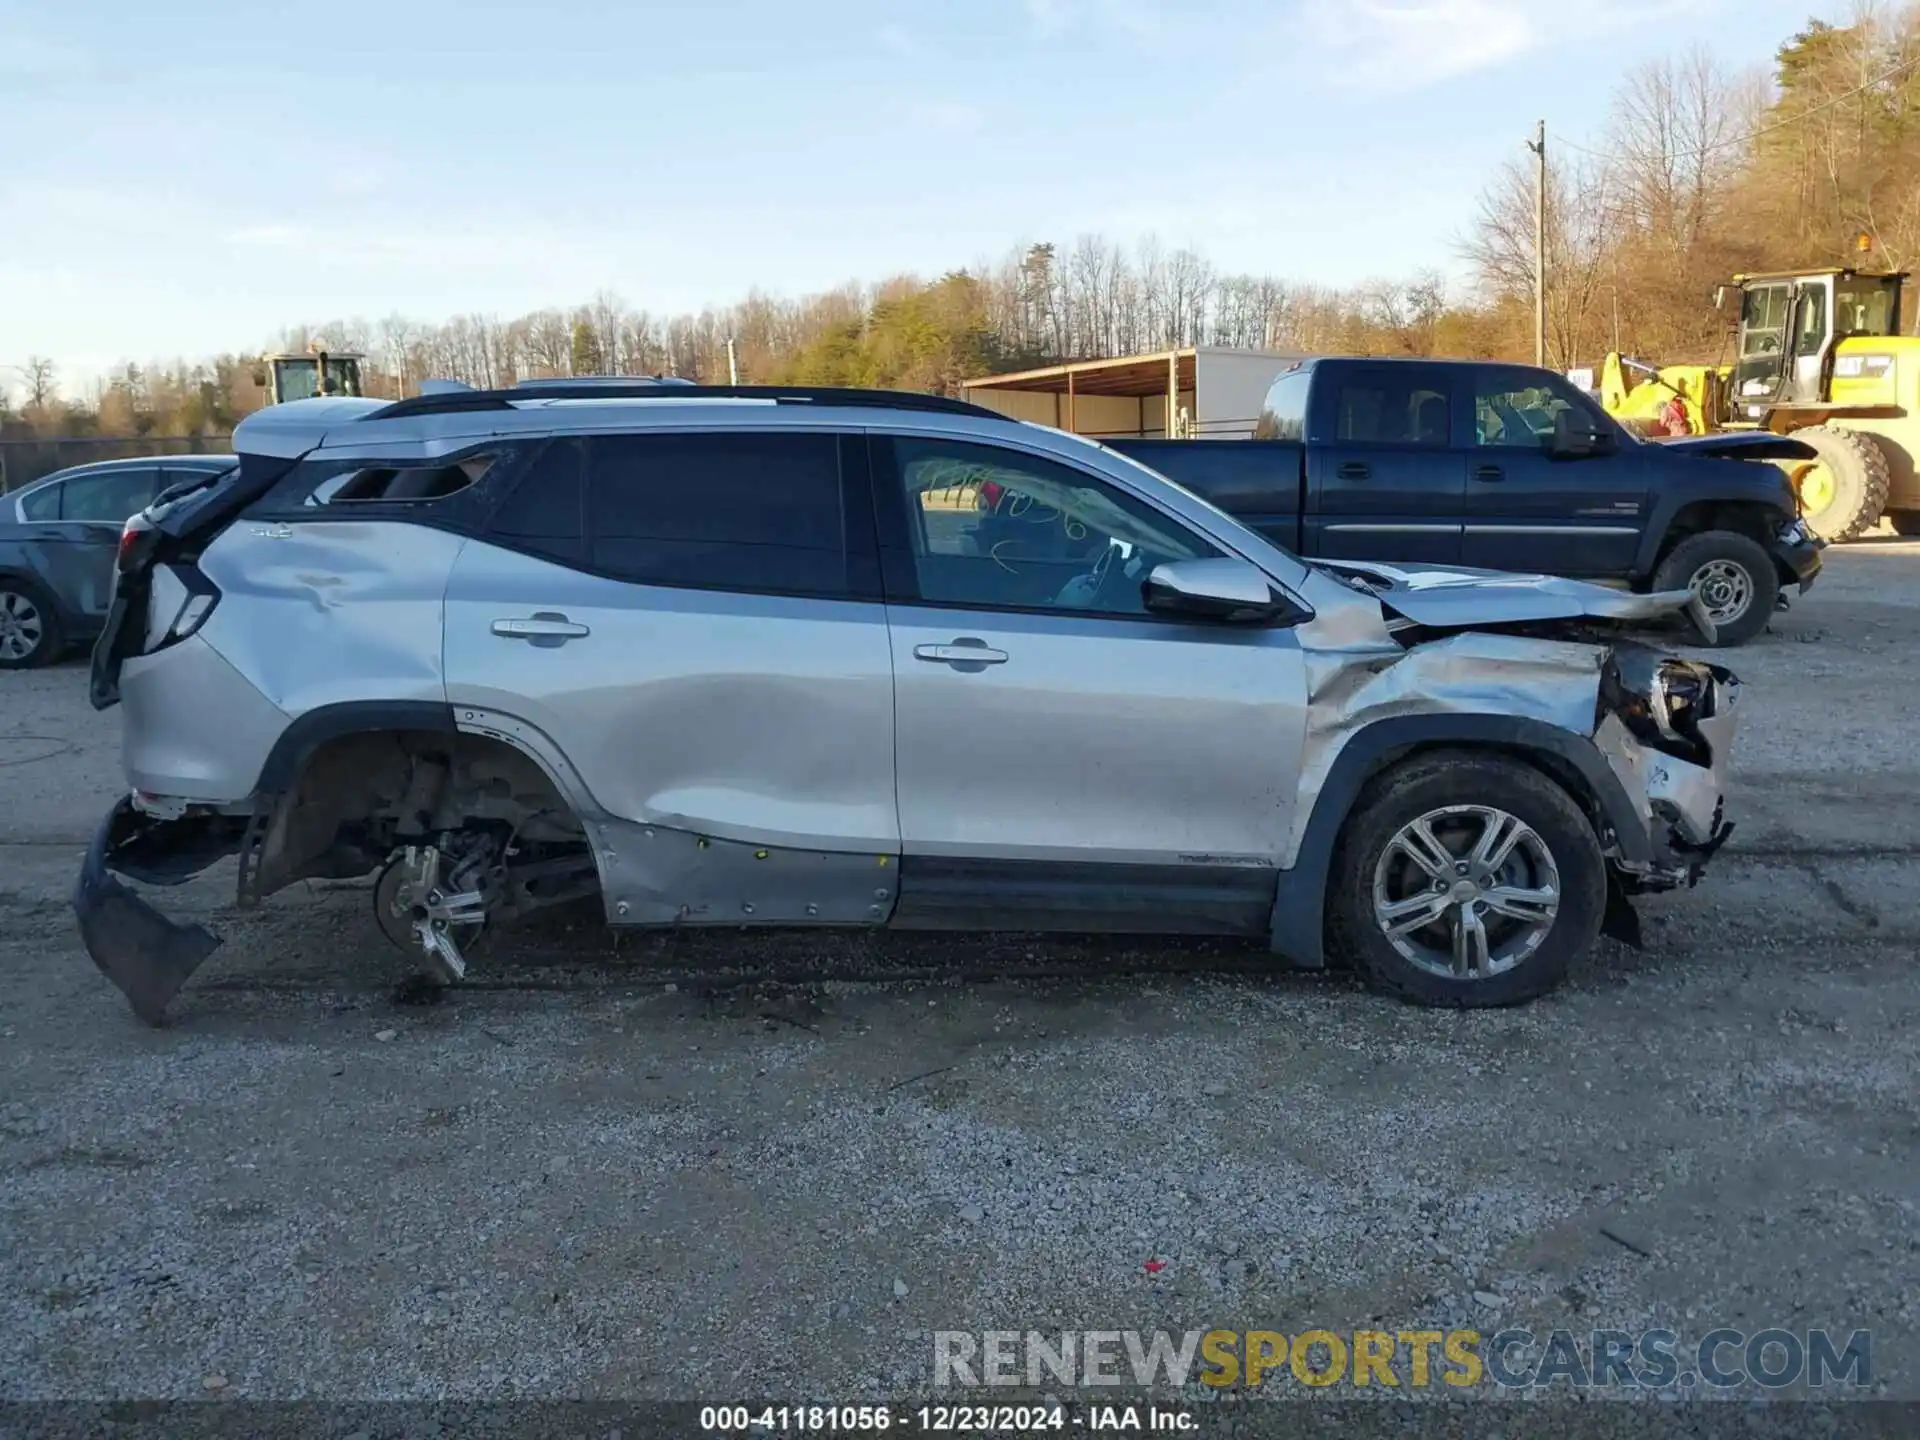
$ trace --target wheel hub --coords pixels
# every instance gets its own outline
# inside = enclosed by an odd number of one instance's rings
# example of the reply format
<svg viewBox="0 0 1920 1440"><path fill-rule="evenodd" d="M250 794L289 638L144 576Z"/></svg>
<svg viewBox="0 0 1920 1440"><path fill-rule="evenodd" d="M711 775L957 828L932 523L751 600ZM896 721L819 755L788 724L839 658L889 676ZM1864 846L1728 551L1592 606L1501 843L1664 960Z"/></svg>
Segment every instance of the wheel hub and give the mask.
<svg viewBox="0 0 1920 1440"><path fill-rule="evenodd" d="M1423 970L1455 979L1478 980L1509 971L1537 951L1556 921L1560 896L1558 869L1541 836L1512 813L1488 806L1451 806L1429 812L1403 826L1385 846L1375 866L1373 892L1375 922L1399 954Z"/></svg>
<svg viewBox="0 0 1920 1440"><path fill-rule="evenodd" d="M0 592L0 654L19 661L31 655L44 638L44 628L40 614L31 600L17 592Z"/></svg>
<svg viewBox="0 0 1920 1440"><path fill-rule="evenodd" d="M1833 475L1823 462L1814 462L1801 471L1798 477L1798 487L1803 510L1809 513L1820 513L1833 503L1836 491Z"/></svg>
<svg viewBox="0 0 1920 1440"><path fill-rule="evenodd" d="M1753 603L1754 587L1752 578L1742 566L1727 560L1715 560L1701 566L1692 578L1689 586L1700 599L1717 625L1729 624L1739 619Z"/></svg>

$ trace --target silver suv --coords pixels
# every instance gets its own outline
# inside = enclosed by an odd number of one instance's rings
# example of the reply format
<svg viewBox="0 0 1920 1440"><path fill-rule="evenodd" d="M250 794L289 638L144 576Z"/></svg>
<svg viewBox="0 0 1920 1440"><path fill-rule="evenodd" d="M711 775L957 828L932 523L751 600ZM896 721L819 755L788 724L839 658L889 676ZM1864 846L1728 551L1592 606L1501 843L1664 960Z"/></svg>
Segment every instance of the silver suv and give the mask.
<svg viewBox="0 0 1920 1440"><path fill-rule="evenodd" d="M1348 962L1376 988L1432 1005L1510 1004L1547 991L1602 930L1632 939L1631 894L1691 883L1728 833L1721 797L1738 685L1727 672L1603 634L1697 607L1686 593L1638 597L1553 578L1301 562L1172 482L1094 442L949 400L879 392L594 384L483 391L440 388L415 400L316 399L265 409L238 427L238 469L128 522L110 619L94 656L94 704L123 704L127 795L99 827L74 900L88 953L152 1024L218 939L164 918L117 878L171 885L237 854L242 905L303 878L375 875L378 923L450 981L481 926L597 892L613 925L829 926L1242 935L1302 967Z"/></svg>

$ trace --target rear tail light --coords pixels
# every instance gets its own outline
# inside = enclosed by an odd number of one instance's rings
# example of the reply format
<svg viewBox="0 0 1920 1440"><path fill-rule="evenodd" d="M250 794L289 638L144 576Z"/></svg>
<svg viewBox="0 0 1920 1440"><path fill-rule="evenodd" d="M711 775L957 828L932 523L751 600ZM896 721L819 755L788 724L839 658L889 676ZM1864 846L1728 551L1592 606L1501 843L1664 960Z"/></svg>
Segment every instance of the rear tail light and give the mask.
<svg viewBox="0 0 1920 1440"><path fill-rule="evenodd" d="M148 554L158 532L143 514L137 514L126 521L118 544L116 566L119 574L124 575L137 568Z"/></svg>
<svg viewBox="0 0 1920 1440"><path fill-rule="evenodd" d="M184 563L171 563L156 567L148 593L149 621L145 649L149 653L179 642L196 633L206 622L218 604L221 592L195 565Z"/></svg>

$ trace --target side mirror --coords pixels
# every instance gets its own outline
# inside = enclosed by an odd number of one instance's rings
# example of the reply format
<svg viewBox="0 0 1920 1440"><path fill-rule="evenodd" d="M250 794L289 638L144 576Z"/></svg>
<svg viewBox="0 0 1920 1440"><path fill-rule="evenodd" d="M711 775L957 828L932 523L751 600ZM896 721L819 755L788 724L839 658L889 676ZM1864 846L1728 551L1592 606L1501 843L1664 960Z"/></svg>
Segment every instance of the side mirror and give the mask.
<svg viewBox="0 0 1920 1440"><path fill-rule="evenodd" d="M1578 459L1609 453L1614 449L1614 437L1590 417L1572 409L1563 409L1556 414L1550 452L1558 458Z"/></svg>
<svg viewBox="0 0 1920 1440"><path fill-rule="evenodd" d="M1152 569L1143 586L1143 597L1148 610L1154 613L1240 624L1262 623L1276 619L1294 609L1263 572L1248 562L1233 558L1219 557L1164 563Z"/></svg>
<svg viewBox="0 0 1920 1440"><path fill-rule="evenodd" d="M251 378L253 386L260 389L266 388L268 381L267 373L261 369L255 369L252 373Z"/></svg>
<svg viewBox="0 0 1920 1440"><path fill-rule="evenodd" d="M1727 308L1729 300L1733 293L1733 287L1725 284L1721 284L1716 286L1713 292L1713 302L1716 310L1724 312Z"/></svg>

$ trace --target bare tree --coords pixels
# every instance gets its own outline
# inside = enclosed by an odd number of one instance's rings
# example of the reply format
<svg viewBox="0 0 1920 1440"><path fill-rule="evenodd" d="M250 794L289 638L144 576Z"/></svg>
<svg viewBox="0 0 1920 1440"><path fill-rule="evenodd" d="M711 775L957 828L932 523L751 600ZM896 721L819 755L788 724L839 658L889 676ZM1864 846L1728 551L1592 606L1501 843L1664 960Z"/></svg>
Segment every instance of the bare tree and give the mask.
<svg viewBox="0 0 1920 1440"><path fill-rule="evenodd" d="M57 368L52 358L30 355L23 369L26 386L25 409L27 413L36 415L46 410L58 396Z"/></svg>

